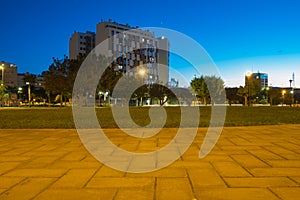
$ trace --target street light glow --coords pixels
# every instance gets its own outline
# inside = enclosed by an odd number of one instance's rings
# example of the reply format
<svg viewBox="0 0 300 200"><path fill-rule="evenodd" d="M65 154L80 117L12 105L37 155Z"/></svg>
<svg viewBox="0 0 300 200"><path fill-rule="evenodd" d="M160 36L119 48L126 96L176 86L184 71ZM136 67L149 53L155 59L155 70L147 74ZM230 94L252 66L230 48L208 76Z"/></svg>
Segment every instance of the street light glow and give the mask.
<svg viewBox="0 0 300 200"><path fill-rule="evenodd" d="M144 76L146 72L145 69L141 68L143 69L140 69L138 73L142 76Z"/></svg>
<svg viewBox="0 0 300 200"><path fill-rule="evenodd" d="M252 74L252 72L248 71L246 73L247 78L248 76L249 78Z"/></svg>

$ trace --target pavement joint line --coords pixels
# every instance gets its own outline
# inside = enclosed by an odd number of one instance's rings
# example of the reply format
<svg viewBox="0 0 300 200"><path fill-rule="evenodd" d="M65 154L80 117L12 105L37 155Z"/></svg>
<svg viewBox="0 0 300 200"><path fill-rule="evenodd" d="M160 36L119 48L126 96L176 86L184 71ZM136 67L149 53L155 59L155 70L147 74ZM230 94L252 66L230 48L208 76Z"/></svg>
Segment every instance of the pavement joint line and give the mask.
<svg viewBox="0 0 300 200"><path fill-rule="evenodd" d="M102 166L99 166L97 170L95 170L95 172L93 174L87 181L83 186L83 188L87 188L86 187L88 184L95 176L100 170L104 165L100 165Z"/></svg>
<svg viewBox="0 0 300 200"><path fill-rule="evenodd" d="M196 199L196 195L195 188L194 188L189 174L187 169L186 168L185 166L185 171L187 175L188 180L193 194L193 198Z"/></svg>
<svg viewBox="0 0 300 200"><path fill-rule="evenodd" d="M230 158L238 165L246 171L253 177L254 177L256 176L252 173L251 172L249 168L248 170L248 168L244 166L239 164L232 156L233 155L229 155Z"/></svg>
<svg viewBox="0 0 300 200"><path fill-rule="evenodd" d="M300 183L293 179L292 177L288 176L287 177L287 178L294 182L299 186L300 186Z"/></svg>
<svg viewBox="0 0 300 200"><path fill-rule="evenodd" d="M154 177L154 189L153 196L153 200L156 200L157 190L157 177Z"/></svg>
<svg viewBox="0 0 300 200"><path fill-rule="evenodd" d="M246 152L256 158L264 163L270 167L273 167L271 165L256 155L252 154L250 151L246 150Z"/></svg>
<svg viewBox="0 0 300 200"><path fill-rule="evenodd" d="M31 200L35 199L36 197L48 189L56 182L60 179L59 178L55 178L58 180L55 180L46 187L43 189L30 199Z"/></svg>
<svg viewBox="0 0 300 200"><path fill-rule="evenodd" d="M260 148L262 148L267 151L276 155L280 157L284 160L288 160L288 159L279 154L275 152L271 151L263 146Z"/></svg>
<svg viewBox="0 0 300 200"><path fill-rule="evenodd" d="M280 196L269 187L267 187L267 191L268 190L278 198L282 200L283 200Z"/></svg>

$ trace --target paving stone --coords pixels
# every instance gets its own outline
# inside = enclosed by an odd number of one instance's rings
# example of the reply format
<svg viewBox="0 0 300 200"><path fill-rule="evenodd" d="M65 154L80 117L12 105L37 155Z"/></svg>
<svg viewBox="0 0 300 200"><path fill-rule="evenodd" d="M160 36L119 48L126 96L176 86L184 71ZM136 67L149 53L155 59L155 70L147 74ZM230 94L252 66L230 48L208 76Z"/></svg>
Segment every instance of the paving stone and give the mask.
<svg viewBox="0 0 300 200"><path fill-rule="evenodd" d="M123 177L125 176L125 172L124 172L110 168L110 167L103 165L96 173L94 176L94 178L109 177Z"/></svg>
<svg viewBox="0 0 300 200"><path fill-rule="evenodd" d="M7 189L19 183L25 179L26 178L16 177L5 177L1 176L0 179L0 188L3 189Z"/></svg>
<svg viewBox="0 0 300 200"><path fill-rule="evenodd" d="M150 172L144 173L128 173L127 172L126 177L187 177L187 174L185 168L181 167L165 167L167 168L163 168L157 171Z"/></svg>
<svg viewBox="0 0 300 200"><path fill-rule="evenodd" d="M285 200L294 200L299 199L300 195L300 188L298 187L282 187L280 188L271 188L272 191L276 193L279 197Z"/></svg>
<svg viewBox="0 0 300 200"><path fill-rule="evenodd" d="M0 175L6 172L15 168L19 165L20 165L20 162L1 162L0 160Z"/></svg>
<svg viewBox="0 0 300 200"><path fill-rule="evenodd" d="M123 188L119 189L119 190L116 195L114 199L117 200L128 200L130 197L130 199L145 200L153 200L154 198L154 186L153 189L147 189L149 190L143 189L129 189Z"/></svg>
<svg viewBox="0 0 300 200"><path fill-rule="evenodd" d="M48 189L43 192L37 196L34 200L77 200L75 199L82 200L110 200L114 199L115 193L116 193L116 189Z"/></svg>
<svg viewBox="0 0 300 200"><path fill-rule="evenodd" d="M300 183L300 175L298 176L291 176L290 178L297 182L299 185Z"/></svg>
<svg viewBox="0 0 300 200"><path fill-rule="evenodd" d="M249 152L253 155L261 159L262 160L283 160L284 158L271 152L264 149L259 149L261 150L248 150L248 152Z"/></svg>
<svg viewBox="0 0 300 200"><path fill-rule="evenodd" d="M5 176L22 177L60 177L67 172L67 170L61 169L46 169L42 168L40 169L17 169L6 174L5 175Z"/></svg>
<svg viewBox="0 0 300 200"><path fill-rule="evenodd" d="M261 176L259 177L266 176L300 176L300 168L254 168L249 171L255 176Z"/></svg>
<svg viewBox="0 0 300 200"><path fill-rule="evenodd" d="M102 178L92 178L86 187L89 188L147 188L151 187L150 188L154 186L154 178L142 178L122 177L104 177Z"/></svg>
<svg viewBox="0 0 300 200"><path fill-rule="evenodd" d="M249 172L248 172L243 168L235 162L212 162L213 165L219 174L223 177L251 177L251 173L250 175Z"/></svg>
<svg viewBox="0 0 300 200"><path fill-rule="evenodd" d="M264 199L297 199L299 195L300 181L300 148L300 137L299 133L300 125L281 125L279 126L235 127L225 127L219 140L211 152L203 159L199 159L199 151L208 128L199 128L198 133L190 147L182 156L168 166L158 171L137 174L118 171L106 166L94 158L85 148L82 144L75 129L33 129L18 129L14 130L0 129L0 199L106 199L168 199ZM117 129L106 129L105 133L111 141L120 146L136 152L147 152L156 150L170 143L178 129L163 129L159 134L147 139L137 139L126 135ZM112 156L119 156L125 165L131 162L113 152ZM143 161L139 167L147 167ZM153 163L157 162L154 158Z"/></svg>
<svg viewBox="0 0 300 200"><path fill-rule="evenodd" d="M69 171L51 186L53 188L83 188L88 181L92 178L96 170L90 169L72 169Z"/></svg>
<svg viewBox="0 0 300 200"><path fill-rule="evenodd" d="M22 200L22 199L26 200L30 199L34 197L48 187L55 179L53 178L31 178L23 181L14 187L7 191L6 191L0 195L0 199L3 200L1 199L9 200L7 199L17 200L15 199Z"/></svg>
<svg viewBox="0 0 300 200"><path fill-rule="evenodd" d="M263 188L229 188L217 189L213 188L215 189L195 189L196 197L196 199L200 200L204 199L223 200L255 200L267 200L265 199L272 200L279 200L279 198L275 196L272 192L267 189Z"/></svg>
<svg viewBox="0 0 300 200"><path fill-rule="evenodd" d="M266 163L251 155L232 155L231 157L241 165L244 167L248 168L261 167L269 167Z"/></svg>
<svg viewBox="0 0 300 200"><path fill-rule="evenodd" d="M214 169L204 169L190 168L192 169L187 169L187 170L193 186L194 188L203 187L225 187L225 184L221 178Z"/></svg>
<svg viewBox="0 0 300 200"><path fill-rule="evenodd" d="M158 178L157 181L156 199L159 200L173 199L192 200L194 197L188 178Z"/></svg>
<svg viewBox="0 0 300 200"><path fill-rule="evenodd" d="M299 160L267 160L266 162L269 164L273 167L296 167L294 168L300 167L300 157Z"/></svg>
<svg viewBox="0 0 300 200"><path fill-rule="evenodd" d="M275 177L259 178L255 177L249 178L244 178L238 177L240 178L224 178L224 179L229 186L232 187L272 187L270 186L278 187L283 186L281 187L292 186L298 186L298 184L286 177Z"/></svg>

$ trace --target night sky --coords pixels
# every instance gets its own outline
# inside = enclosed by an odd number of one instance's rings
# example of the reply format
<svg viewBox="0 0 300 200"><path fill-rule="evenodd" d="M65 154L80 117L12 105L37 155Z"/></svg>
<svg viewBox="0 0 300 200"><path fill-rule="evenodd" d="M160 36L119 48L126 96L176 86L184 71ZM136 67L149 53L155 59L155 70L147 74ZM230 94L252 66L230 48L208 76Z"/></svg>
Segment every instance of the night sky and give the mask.
<svg viewBox="0 0 300 200"><path fill-rule="evenodd" d="M63 1L49 0L6 1L2 0L0 8L0 61L5 61L17 64L19 72L29 72L38 74L48 69L53 57L63 58L64 55L68 55L69 38L74 31L84 32L88 30L95 32L97 22L110 19L119 23L142 27L162 27L172 29L184 33L202 45L216 63L227 86L238 86L244 84L244 74L249 70L269 73L269 83L275 86L288 86L294 71L296 76L296 85L300 88L300 1L294 0L237 0L161 1L156 0L148 1L101 1ZM171 57L170 61L174 68L185 68L176 59ZM188 77L192 77L193 73L188 70L184 72Z"/></svg>

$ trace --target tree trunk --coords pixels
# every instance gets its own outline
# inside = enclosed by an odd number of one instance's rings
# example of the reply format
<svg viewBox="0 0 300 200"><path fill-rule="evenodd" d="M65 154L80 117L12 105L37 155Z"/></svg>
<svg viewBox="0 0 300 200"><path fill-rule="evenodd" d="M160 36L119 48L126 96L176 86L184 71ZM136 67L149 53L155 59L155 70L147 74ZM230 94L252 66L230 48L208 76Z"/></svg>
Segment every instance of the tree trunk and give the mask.
<svg viewBox="0 0 300 200"><path fill-rule="evenodd" d="M207 106L207 101L206 97L203 97L204 105Z"/></svg>
<svg viewBox="0 0 300 200"><path fill-rule="evenodd" d="M64 93L61 93L60 98L60 107L62 107L63 99L62 100L63 94Z"/></svg>
<svg viewBox="0 0 300 200"><path fill-rule="evenodd" d="M244 106L248 106L248 97L246 96L244 96L244 100L245 104Z"/></svg>
<svg viewBox="0 0 300 200"><path fill-rule="evenodd" d="M52 106L51 105L51 101L50 96L51 96L49 91L48 96L48 107Z"/></svg>

